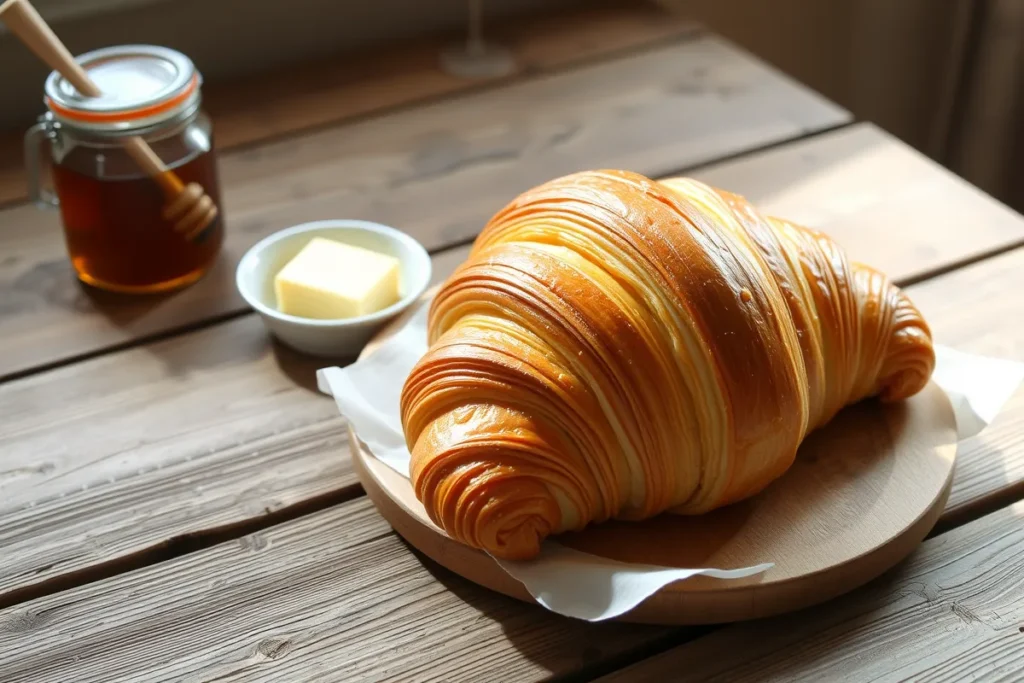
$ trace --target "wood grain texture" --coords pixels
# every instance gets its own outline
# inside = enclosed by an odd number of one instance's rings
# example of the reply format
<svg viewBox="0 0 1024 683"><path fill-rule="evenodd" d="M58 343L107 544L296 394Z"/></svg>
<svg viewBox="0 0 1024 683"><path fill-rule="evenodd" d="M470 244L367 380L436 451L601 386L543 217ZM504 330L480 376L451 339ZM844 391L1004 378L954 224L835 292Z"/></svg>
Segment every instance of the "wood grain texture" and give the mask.
<svg viewBox="0 0 1024 683"><path fill-rule="evenodd" d="M552 674L583 673L651 643L687 634L658 628L572 621L475 586L422 559L391 533L366 498L360 499L182 558L0 611L0 631L5 646L0 678L8 683L205 680L231 681L382 680L395 681L540 680ZM960 681L968 673L988 673L983 679L1012 681L1024 662L1019 624L1024 623L1024 503L925 542L906 563L862 589L819 608L724 629L624 672L613 681L666 681L685 671L685 680L905 680L930 673L937 680Z"/></svg>
<svg viewBox="0 0 1024 683"><path fill-rule="evenodd" d="M267 510L285 510L311 497L329 495L356 483L347 459L326 463L325 454L345 451L341 427L328 400L297 388L296 383L311 388L315 365L294 355L279 363L257 320L243 317L230 323L0 385L0 401L10 413L0 443L0 511L9 521L0 533L0 555L32 547L38 527L31 520L50 515L46 543L9 563L0 563L0 603L40 590L72 572L145 552L169 540L224 525L261 523ZM979 286L959 287L957 272L927 284L928 300L945 305L928 316L937 329L961 330L963 335L1024 345L1024 329L1012 325L1014 299L986 293L983 299L974 298ZM953 505L984 505L1024 486L1024 461L1014 450L987 443L989 434L965 446L952 495ZM798 187L821 170L836 135L853 134L843 130L800 143L803 154L785 155L785 146L710 169L717 182L730 187L764 188L763 173L749 173L747 164L761 165L765 156L784 155L776 166ZM947 232L933 233L931 224L910 223L900 232L883 223L865 223L864 232L886 227L874 243L876 260L884 259L895 238L913 240L924 249L941 250ZM898 151L880 157L882 165L859 178L877 177L895 198L921 174L935 173L935 166L921 160L902 182L885 177L885 160L900 156L905 149L891 141ZM979 204L978 215L989 215L995 205L954 183L932 197L935 203ZM1014 403L1016 418L1002 416L992 430L1004 429L1012 444L1024 434L1024 403ZM207 397L218 397L213 409L239 401L231 428L218 428L219 418L208 414ZM435 257L434 276L442 279L462 258L465 251L446 251ZM818 184L821 197L834 196L831 206L842 206L848 182L832 174L832 185ZM770 191L763 195L749 194L779 208L800 211L784 190ZM992 293L1022 277L1009 265L986 286ZM212 437L190 437L191 426L176 413L182 406L197 425L206 425ZM916 259L889 274L901 279L918 273ZM847 231L837 238L852 237L858 225L855 215L841 214ZM878 188L876 202L864 205L877 216L889 204ZM89 542L77 533L87 527L109 539L104 543ZM148 491L136 522L134 487ZM988 318L961 326L967 307L957 302L969 302L970 312ZM985 262L961 272L985 280ZM9 490L17 493L31 509L6 503ZM198 470L207 482L199 492L189 483ZM256 446L276 429L281 430L272 445ZM288 464L289 480L276 475L282 459ZM144 466L150 470L145 477L124 481ZM960 337L945 342L972 350ZM858 135L887 138L870 129ZM193 502L185 509L178 503L183 497ZM861 237L863 248L871 249L872 242ZM111 386L108 396L94 387ZM962 480L971 492L959 494ZM805 163L806 177L796 172ZM1007 355L1024 360L1024 353Z"/></svg>
<svg viewBox="0 0 1024 683"><path fill-rule="evenodd" d="M282 513L319 497L355 495L359 488L349 462L345 424L331 399L316 392L315 370L330 362L304 357L268 339L259 318L251 315L212 328L70 366L0 386L0 411L6 425L0 436L0 521L0 605L11 603L71 574L154 550L185 537ZM467 246L434 257L436 278L446 275L467 256Z"/></svg>
<svg viewBox="0 0 1024 683"><path fill-rule="evenodd" d="M451 36L432 36L399 45L389 45L354 54L340 54L234 82L212 82L204 87L204 107L213 120L219 147L225 150L396 107L561 68L573 63L604 57L696 31L696 27L674 13L665 12L652 3L617 1L590 2L585 6L516 19L489 27L489 36L514 52L517 69L501 78L475 82L449 75L440 68L438 54L451 42ZM27 198L20 130L0 135L0 205Z"/></svg>
<svg viewBox="0 0 1024 683"><path fill-rule="evenodd" d="M845 122L848 114L721 40L706 35L624 57L318 131L221 155L227 240L221 260L202 281L175 295L132 300L83 289L73 280L63 247L56 215L23 205L0 213L0 377L242 310L244 306L233 287L233 269L244 250L266 234L302 221L334 217L368 218L400 227L434 250L475 236L487 218L519 192L556 175L595 166L618 166L658 175Z"/></svg>
<svg viewBox="0 0 1024 683"><path fill-rule="evenodd" d="M488 681L537 680L605 661L666 634L660 628L574 622L477 587L418 558L392 532L367 499L363 498L185 557L0 612L0 679L8 683L151 681L281 681L334 680L357 681Z"/></svg>
<svg viewBox="0 0 1024 683"><path fill-rule="evenodd" d="M840 242L854 260L860 260L909 282L983 255L1024 243L1024 220L1022 216L869 123L862 123L829 134L783 146L750 158L705 168L695 174L699 179L747 194L763 210L807 226L822 229Z"/></svg>
<svg viewBox="0 0 1024 683"><path fill-rule="evenodd" d="M300 673L368 680L462 680L539 679L551 672L586 671L678 636L659 629L584 627L477 588L420 559L390 533L376 513L368 512L374 531L351 510L370 504L363 499L206 551L0 611L5 656L0 657L0 680L204 680L223 675L225 680L302 680ZM89 515L106 513L93 497L103 489L81 484L105 481L102 470L74 472L73 450L88 443L74 437L92 414L128 412L153 397L123 387L101 359L7 384L0 392L30 387L21 401L4 399L4 409L31 423L7 422L0 461L20 438L39 438L35 462L46 460L46 448L67 454L60 469L21 473L0 490L0 501L17 488L50 487L43 507L77 506L81 528L102 529ZM1004 562L1002 546L988 542L987 518L967 528L982 546L952 545L963 554L931 560L929 566L977 567L980 574L939 576L932 583L888 584L886 578L843 602L857 630L810 649L802 661L822 657L849 640L867 639L887 658L894 638L933 661L946 650L963 652L975 642L946 640L967 628L989 632L993 622L967 623L955 615L961 591L973 591L975 603L1010 595L999 580L1022 575L1018 567L992 571L984 561ZM180 535L206 527L201 512L216 499L224 472L238 471L253 501L288 499L286 490L275 488L278 471L263 460L274 453L236 440L230 458L209 454L149 472L149 477L175 476L163 485L151 482L140 494L128 486L102 503L122 507L108 539L132 538L139 548L158 540L145 529ZM943 342L994 353L1024 346L1024 329L1016 322L1014 292L1023 250L977 264L911 288ZM207 394L218 355L267 344L257 327L222 347L212 335L231 328L225 324L166 343L178 360L175 373L152 385L154 394L174 391L169 403ZM1002 496L1022 481L1003 460L1020 451L1013 442L988 444L985 457L961 458L952 495L957 500L959 481L972 482L970 496L975 502ZM286 466L319 468L335 486L352 484L340 441L335 449L316 439L337 437L333 424L322 422L329 433L295 441L282 432L279 448L291 449ZM151 430L104 462L128 470L151 449L170 462L180 460L177 440L156 438L160 424L176 421L175 412L146 413ZM86 394L91 401L77 401L66 389L64 413L52 420L34 410L52 400L50 392L30 393L49 376L77 368L83 374L62 386L84 388L110 382L114 408L103 408L105 389ZM260 393L279 380L262 377L213 408L263 401ZM1017 641L982 641L977 652L1014 663ZM92 561L97 545L64 544L69 566ZM885 598L875 612L857 612L862 596L873 596L879 585ZM921 641L932 613L946 626ZM830 633L820 620L835 610L832 603L818 611L818 632ZM989 612L967 607L983 617L1009 613L1001 603ZM296 401L281 421L304 419ZM927 552L951 542L946 534L925 544ZM230 367L225 370L238 381L252 373ZM1016 562L1021 539L1008 537ZM447 266L434 265L439 276L460 259L454 257ZM254 419L272 420L278 405ZM112 436L94 427L89 436L104 439ZM997 420L1022 421L1018 410ZM1009 520L1013 535L1019 533L1020 519ZM306 409L323 398L309 394ZM73 409L80 418L62 424ZM126 353L151 353L149 345ZM847 669L858 659L843 659ZM724 647L726 661L736 660Z"/></svg>
<svg viewBox="0 0 1024 683"><path fill-rule="evenodd" d="M700 28L678 13L666 11L654 3L601 0L554 12L490 24L487 37L508 49L515 58L515 70L502 76L472 81L445 72L440 66L439 53L453 42L450 36L432 37L399 45L390 45L364 55L344 55L300 68L290 67L277 72L217 87L206 94L206 107L220 132L218 143L229 149L442 96L448 96L601 59L701 32Z"/></svg>
<svg viewBox="0 0 1024 683"><path fill-rule="evenodd" d="M1021 301L1017 293L1024 290L1024 249L1019 249L919 284L911 289L912 297L930 324L936 339L942 343L964 351L1024 362L1024 324L1021 320ZM956 524L1017 500L1024 499L1024 388L1020 388L989 428L959 445L956 482L948 504L945 525Z"/></svg>
<svg viewBox="0 0 1024 683"><path fill-rule="evenodd" d="M1019 681L1024 661L1024 553L1024 501L925 542L906 563L862 589L826 605L785 616L728 627L600 679L603 683L622 682L637 683L669 680L683 670L687 681L863 681Z"/></svg>
<svg viewBox="0 0 1024 683"><path fill-rule="evenodd" d="M956 422L947 396L934 383L906 401L887 408L868 401L848 408L803 443L792 467L762 493L734 505L693 517L666 514L640 522L605 522L557 539L568 547L615 561L666 567L745 567L771 560L775 565L761 574L741 580L723 581L699 577L669 585L618 619L625 622L676 625L702 625L754 619L804 608L849 592L891 568L917 548L943 512L952 480L956 450ZM365 491L385 519L410 544L442 566L482 586L528 602L535 602L523 585L505 572L491 556L454 540L431 520L408 480L369 453L349 428L354 466Z"/></svg>

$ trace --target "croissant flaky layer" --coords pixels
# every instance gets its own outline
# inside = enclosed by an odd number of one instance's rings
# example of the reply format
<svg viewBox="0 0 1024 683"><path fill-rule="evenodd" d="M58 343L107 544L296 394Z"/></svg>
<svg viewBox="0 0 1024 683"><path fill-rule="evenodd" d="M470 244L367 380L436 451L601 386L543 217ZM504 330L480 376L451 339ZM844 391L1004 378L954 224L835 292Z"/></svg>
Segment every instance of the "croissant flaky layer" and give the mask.
<svg viewBox="0 0 1024 683"><path fill-rule="evenodd" d="M402 419L411 454L414 490L433 520L452 537L503 558L524 559L535 556L544 537L611 518L640 520L668 510L695 515L755 494L788 469L805 434L830 420L843 406L870 396L896 402L924 388L935 366L930 331L913 303L881 273L851 261L828 236L761 214L742 198L683 177L657 182L628 171L594 171L563 177L524 193L491 219L467 259L442 287L430 307L429 350L412 371L402 391Z"/></svg>

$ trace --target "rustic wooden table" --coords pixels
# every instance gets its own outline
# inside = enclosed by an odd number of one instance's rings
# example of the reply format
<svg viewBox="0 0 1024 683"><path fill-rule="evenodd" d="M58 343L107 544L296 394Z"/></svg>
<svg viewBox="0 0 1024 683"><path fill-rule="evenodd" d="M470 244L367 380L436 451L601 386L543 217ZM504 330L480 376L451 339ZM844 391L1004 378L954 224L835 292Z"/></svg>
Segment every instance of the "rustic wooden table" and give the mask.
<svg viewBox="0 0 1024 683"><path fill-rule="evenodd" d="M907 286L942 342L969 351L1024 360L1024 325L1019 294L1024 282L1024 219L882 132L715 36L631 2L504 27L498 37L516 51L521 69L500 83L464 83L435 69L437 44L429 41L358 61L334 62L210 91L208 101L223 149L221 165L230 235L221 264L200 283L172 297L127 300L84 290L71 277L56 217L25 205L16 154L6 154L0 175L0 351L0 681L529 680L763 680L1019 679L1024 663L1024 428L1024 392L983 435L962 445L950 504L932 537L903 565L845 598L789 616L710 630L573 622L479 588L418 556L392 532L362 493L349 462L344 425L331 400L314 392L315 362L272 343L232 289L233 264L248 245L274 230L312 218L361 216L402 227L430 248L438 280L451 271L486 218L517 192L555 175L588 167L625 167L653 176L684 173L745 194L768 210L821 229Z"/></svg>

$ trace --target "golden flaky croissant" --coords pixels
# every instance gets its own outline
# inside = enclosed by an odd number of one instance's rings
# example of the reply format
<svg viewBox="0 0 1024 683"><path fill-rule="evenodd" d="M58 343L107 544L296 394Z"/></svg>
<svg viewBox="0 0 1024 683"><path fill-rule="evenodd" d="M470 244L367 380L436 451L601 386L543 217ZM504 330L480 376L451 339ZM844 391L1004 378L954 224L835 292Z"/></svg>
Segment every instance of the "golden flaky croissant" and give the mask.
<svg viewBox="0 0 1024 683"><path fill-rule="evenodd" d="M413 369L402 391L401 408L415 491L433 520L454 538L503 558L524 559L535 556L544 537L611 518L638 520L666 511L698 514L757 493L788 469L805 434L828 421L845 405L873 395L890 402L913 395L925 386L935 365L930 332L914 304L880 272L852 262L828 236L759 213L741 197L682 177L658 182L631 172L603 171L569 175L526 192L492 218L475 243L470 256L438 291L429 313L429 350Z"/></svg>

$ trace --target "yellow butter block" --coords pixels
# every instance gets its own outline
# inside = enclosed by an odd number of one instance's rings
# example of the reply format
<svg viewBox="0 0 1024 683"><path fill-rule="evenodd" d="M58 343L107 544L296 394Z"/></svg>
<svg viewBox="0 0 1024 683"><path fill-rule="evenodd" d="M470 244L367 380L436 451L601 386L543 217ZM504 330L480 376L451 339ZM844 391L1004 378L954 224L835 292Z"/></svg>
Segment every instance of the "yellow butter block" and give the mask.
<svg viewBox="0 0 1024 683"><path fill-rule="evenodd" d="M369 314L385 308L399 301L399 262L396 258L373 251L316 236L278 272L274 282L278 308L283 313L307 318L328 319L346 318Z"/></svg>

